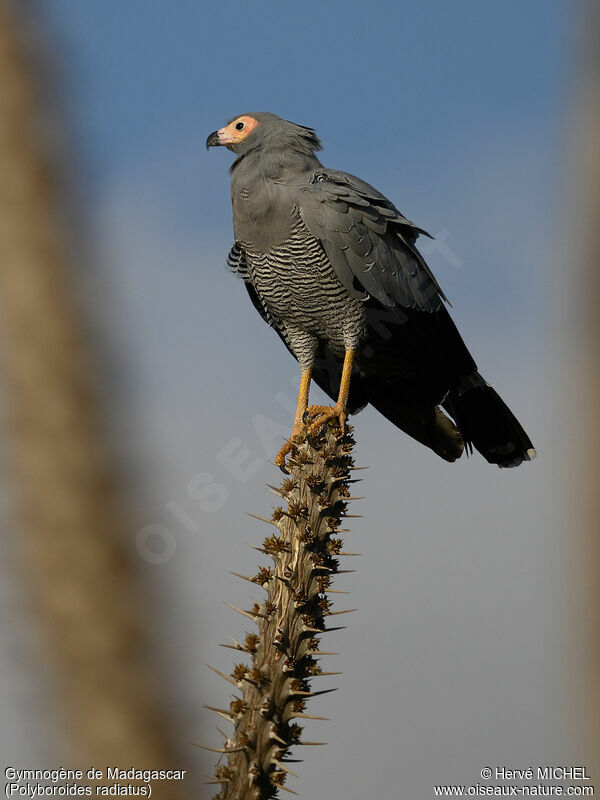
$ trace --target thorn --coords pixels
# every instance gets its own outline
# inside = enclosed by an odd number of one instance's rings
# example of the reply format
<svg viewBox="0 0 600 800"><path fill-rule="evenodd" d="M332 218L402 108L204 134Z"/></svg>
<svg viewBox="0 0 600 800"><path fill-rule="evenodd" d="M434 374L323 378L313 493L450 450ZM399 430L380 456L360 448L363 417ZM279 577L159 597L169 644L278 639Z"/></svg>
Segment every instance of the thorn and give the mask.
<svg viewBox="0 0 600 800"><path fill-rule="evenodd" d="M260 586L260 584L258 584L250 577L236 572L230 571L230 575L231 574L239 578L252 583L258 586Z"/></svg>
<svg viewBox="0 0 600 800"><path fill-rule="evenodd" d="M229 712L225 709L221 709L207 705L204 705L203 707L216 713L220 716L230 722L234 722L234 719ZM227 738L225 734L223 735Z"/></svg>
<svg viewBox="0 0 600 800"><path fill-rule="evenodd" d="M202 745L194 742L190 742L191 745L198 748L206 751L224 754L244 751L247 748L241 747L227 749L225 748L214 748Z"/></svg>
<svg viewBox="0 0 600 800"><path fill-rule="evenodd" d="M262 521L269 524L274 526L274 527L278 528L277 524L271 519L266 518L252 513L246 512L247 515L260 521Z"/></svg>
<svg viewBox="0 0 600 800"><path fill-rule="evenodd" d="M357 471L368 469L371 467L367 466L361 466L359 467L355 466L351 468L351 470L352 472Z"/></svg>
<svg viewBox="0 0 600 800"><path fill-rule="evenodd" d="M304 759L289 758L285 757L287 758L282 758L281 761L287 763L303 763Z"/></svg>
<svg viewBox="0 0 600 800"><path fill-rule="evenodd" d="M273 732L272 731L269 737L269 738L274 740L280 743L286 747L286 748L290 746L288 742L287 742L282 738Z"/></svg>
<svg viewBox="0 0 600 800"><path fill-rule="evenodd" d="M364 497L366 496L348 496L343 498L344 501L358 501L366 498Z"/></svg>
<svg viewBox="0 0 600 800"><path fill-rule="evenodd" d="M357 611L358 609L354 608L352 609L343 610L335 611L330 611L325 613L324 616L331 616L340 615Z"/></svg>
<svg viewBox="0 0 600 800"><path fill-rule="evenodd" d="M254 614L247 611L242 610L231 604L226 602L225 605L237 612L255 622L256 617L261 617L266 619L266 616L259 613Z"/></svg>
<svg viewBox="0 0 600 800"><path fill-rule="evenodd" d="M333 593L340 594L344 594L346 595L351 593L347 591L333 589L331 588L327 588L324 594L329 594Z"/></svg>
<svg viewBox="0 0 600 800"><path fill-rule="evenodd" d="M236 640L231 636L229 637L233 644L233 645L228 644L224 643L220 643L219 646L226 648L232 649L243 652L246 652L246 649Z"/></svg>
<svg viewBox="0 0 600 800"><path fill-rule="evenodd" d="M337 687L330 689L313 692L300 692L300 691L290 693L295 696L299 696L314 697L325 694L333 692L338 690Z"/></svg>
<svg viewBox="0 0 600 800"><path fill-rule="evenodd" d="M344 673L339 671L338 672L332 671L328 671L330 672L321 672L314 674L313 673L310 677L311 680L316 677L341 675Z"/></svg>
<svg viewBox="0 0 600 800"><path fill-rule="evenodd" d="M301 777L288 768L280 761L274 759L272 763L273 763L282 770L294 777L298 778Z"/></svg>
<svg viewBox="0 0 600 800"><path fill-rule="evenodd" d="M262 554L266 554L266 550L264 548L258 547L249 543L246 543L248 547L261 553Z"/></svg>
<svg viewBox="0 0 600 800"><path fill-rule="evenodd" d="M331 721L330 718L326 718L321 716L305 714L303 713L296 713L290 718L299 718L316 720L323 721Z"/></svg>
<svg viewBox="0 0 600 800"><path fill-rule="evenodd" d="M337 570L336 574L339 575L344 574L348 574L353 573L357 570L349 569L345 569L343 570Z"/></svg>
<svg viewBox="0 0 600 800"><path fill-rule="evenodd" d="M282 785L277 785L277 790L282 790L297 796L301 796L298 793Z"/></svg>
<svg viewBox="0 0 600 800"><path fill-rule="evenodd" d="M363 518L363 515L347 514L343 514L344 518Z"/></svg>
<svg viewBox="0 0 600 800"><path fill-rule="evenodd" d="M358 557L363 556L363 554L359 553L354 553L342 551L336 554L337 555L342 556L346 556L353 557L351 556Z"/></svg>
<svg viewBox="0 0 600 800"><path fill-rule="evenodd" d="M228 738L227 734L218 727L216 726L217 731L222 735L225 740L229 739Z"/></svg>
<svg viewBox="0 0 600 800"><path fill-rule="evenodd" d="M328 744L325 742L303 741L298 741L300 742L295 742L294 745L303 746L324 746Z"/></svg>
<svg viewBox="0 0 600 800"><path fill-rule="evenodd" d="M204 785L211 785L225 783L229 783L229 779L214 779L212 780L205 781L201 784Z"/></svg>
<svg viewBox="0 0 600 800"><path fill-rule="evenodd" d="M237 687L237 683L229 676L217 669L207 664L203 665L205 666L227 681L233 685Z"/></svg>
<svg viewBox="0 0 600 800"><path fill-rule="evenodd" d="M285 496L280 490L278 487L268 484L266 484L267 488L268 488L274 493L283 498L285 498Z"/></svg>
<svg viewBox="0 0 600 800"><path fill-rule="evenodd" d="M346 626L337 626L339 627L334 627L326 628L320 631L320 633L331 632L342 630L346 629Z"/></svg>
<svg viewBox="0 0 600 800"><path fill-rule="evenodd" d="M341 654L338 652L332 651L310 650L312 651L307 651L307 655L318 656L336 656Z"/></svg>

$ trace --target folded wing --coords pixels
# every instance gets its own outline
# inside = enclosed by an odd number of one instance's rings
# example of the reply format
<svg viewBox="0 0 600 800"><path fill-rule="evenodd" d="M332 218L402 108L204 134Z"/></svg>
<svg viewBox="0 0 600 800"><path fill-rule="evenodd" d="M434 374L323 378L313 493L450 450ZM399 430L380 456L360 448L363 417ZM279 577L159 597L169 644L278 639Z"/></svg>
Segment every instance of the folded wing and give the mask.
<svg viewBox="0 0 600 800"><path fill-rule="evenodd" d="M334 170L322 170L314 174L311 182L300 187L298 195L300 215L311 234L319 239L339 279L351 295L364 299L371 297L386 307L399 306L435 312L446 299L439 285L415 245L417 235L426 233L404 217L389 200L368 184L352 175Z"/></svg>

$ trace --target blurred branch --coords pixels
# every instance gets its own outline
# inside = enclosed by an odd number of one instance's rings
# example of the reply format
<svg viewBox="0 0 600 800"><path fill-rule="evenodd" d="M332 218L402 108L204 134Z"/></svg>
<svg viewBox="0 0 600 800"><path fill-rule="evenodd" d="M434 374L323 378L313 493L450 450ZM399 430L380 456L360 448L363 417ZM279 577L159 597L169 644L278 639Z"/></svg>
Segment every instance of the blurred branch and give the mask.
<svg viewBox="0 0 600 800"><path fill-rule="evenodd" d="M569 321L575 345L568 354L572 370L569 384L570 416L567 420L570 450L571 498L570 521L580 536L574 540L570 529L568 548L578 567L572 584L576 589L576 631L578 652L571 671L577 704L575 739L578 757L584 756L595 782L600 774L600 543L599 537L600 495L598 461L600 450L600 421L598 405L600 394L600 6L591 0L581 4L581 46L578 50L580 61L571 142L573 177L570 211L570 249L565 253L570 261L562 266L570 271L573 287Z"/></svg>
<svg viewBox="0 0 600 800"><path fill-rule="evenodd" d="M45 643L62 685L61 704L67 713L71 734L69 755L88 764L156 767L175 764L173 740L143 631L143 621L147 615L138 595L133 564L125 545L126 516L120 502L120 490L104 447L91 386L90 359L83 340L72 281L75 264L69 253L70 238L62 209L58 164L47 139L48 127L42 113L45 97L40 85L32 39L22 16L25 4L2 1L0 5L0 317L0 353L10 445L9 463L20 512L23 570L46 633ZM180 796L174 787L164 787L162 797Z"/></svg>

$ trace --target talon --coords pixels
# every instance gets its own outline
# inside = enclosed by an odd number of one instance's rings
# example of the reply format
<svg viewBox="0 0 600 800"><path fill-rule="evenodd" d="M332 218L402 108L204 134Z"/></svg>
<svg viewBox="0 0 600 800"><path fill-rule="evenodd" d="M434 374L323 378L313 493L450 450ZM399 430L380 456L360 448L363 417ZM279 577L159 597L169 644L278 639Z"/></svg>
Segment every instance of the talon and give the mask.
<svg viewBox="0 0 600 800"><path fill-rule="evenodd" d="M275 465L278 467L288 474L288 470L286 462L286 457L295 447L298 444L304 439L305 435L304 429L293 431L291 436L280 449L277 454L274 461Z"/></svg>
<svg viewBox="0 0 600 800"><path fill-rule="evenodd" d="M318 416L322 415L327 414L333 410L333 407L329 406L317 405L312 405L307 408L305 415L307 419Z"/></svg>
<svg viewBox="0 0 600 800"><path fill-rule="evenodd" d="M337 420L342 434L345 435L345 424L347 417L346 409L336 404L335 406L311 406L308 410L309 416L316 416L316 419L308 426L308 435L313 436L324 425L331 420Z"/></svg>
<svg viewBox="0 0 600 800"><path fill-rule="evenodd" d="M275 465L279 467L285 472L289 471L286 464L286 456L308 435L312 436L324 425L331 420L337 420L342 436L346 434L347 405L354 350L348 349L345 353L339 396L335 406L308 405L309 388L311 379L312 367L304 368L302 372L295 419L291 437L284 444L275 457Z"/></svg>
<svg viewBox="0 0 600 800"><path fill-rule="evenodd" d="M276 456L274 461L275 465L281 469L285 472L287 472L286 457L293 447L292 443L288 441L281 447Z"/></svg>

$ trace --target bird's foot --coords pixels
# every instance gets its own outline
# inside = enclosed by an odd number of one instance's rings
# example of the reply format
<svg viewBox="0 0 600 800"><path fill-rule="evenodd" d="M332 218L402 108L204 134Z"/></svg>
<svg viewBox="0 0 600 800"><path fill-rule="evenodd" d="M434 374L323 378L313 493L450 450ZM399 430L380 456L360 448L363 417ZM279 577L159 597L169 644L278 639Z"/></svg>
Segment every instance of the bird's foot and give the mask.
<svg viewBox="0 0 600 800"><path fill-rule="evenodd" d="M314 436L320 428L331 420L337 420L341 431L342 436L345 435L346 427L347 412L345 407L339 403L334 406L327 406L313 405L308 407L306 414L307 419L312 419L308 427L308 436Z"/></svg>
<svg viewBox="0 0 600 800"><path fill-rule="evenodd" d="M347 410L337 402L335 406L323 406L317 405L309 406L305 413L303 422L295 423L291 436L280 449L275 458L274 464L287 473L286 457L308 436L314 436L322 426L333 420L337 420L342 436L346 433Z"/></svg>
<svg viewBox="0 0 600 800"><path fill-rule="evenodd" d="M306 432L303 425L295 426L290 437L279 450L274 461L275 465L287 473L286 457L293 451L294 447L302 441L306 437Z"/></svg>

